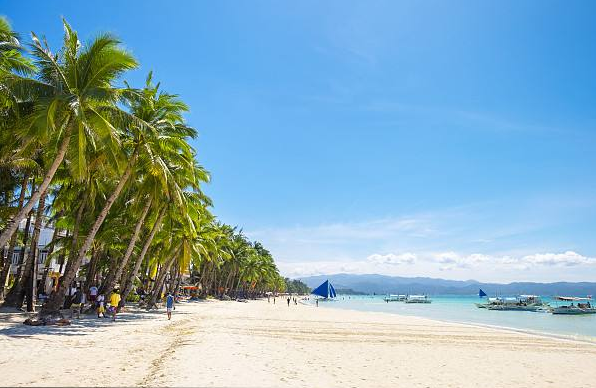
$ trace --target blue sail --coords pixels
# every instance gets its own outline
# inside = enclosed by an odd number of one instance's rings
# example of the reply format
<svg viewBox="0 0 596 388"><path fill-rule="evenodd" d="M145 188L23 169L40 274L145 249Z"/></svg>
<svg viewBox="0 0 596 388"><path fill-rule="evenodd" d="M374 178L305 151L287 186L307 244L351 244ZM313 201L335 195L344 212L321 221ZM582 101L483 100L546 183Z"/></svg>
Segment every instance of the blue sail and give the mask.
<svg viewBox="0 0 596 388"><path fill-rule="evenodd" d="M485 297L488 295L481 289L479 289L479 296L480 298Z"/></svg>
<svg viewBox="0 0 596 388"><path fill-rule="evenodd" d="M317 295L326 298L332 298L336 297L336 292L335 290L328 280L326 280L326 281L316 288L312 290L311 294Z"/></svg>
<svg viewBox="0 0 596 388"><path fill-rule="evenodd" d="M319 286L313 290L312 290L311 294L317 295L320 296L327 298L329 295L329 281L327 280Z"/></svg>

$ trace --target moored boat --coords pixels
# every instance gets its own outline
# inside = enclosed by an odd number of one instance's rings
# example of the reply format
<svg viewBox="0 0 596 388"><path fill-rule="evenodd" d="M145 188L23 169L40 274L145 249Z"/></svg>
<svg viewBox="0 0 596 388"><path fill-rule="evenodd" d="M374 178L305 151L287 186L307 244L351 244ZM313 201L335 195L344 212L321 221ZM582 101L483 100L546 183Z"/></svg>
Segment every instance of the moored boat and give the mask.
<svg viewBox="0 0 596 388"><path fill-rule="evenodd" d="M406 295L398 294L391 294L384 298L384 299L387 303L390 302L402 302L406 300L407 298L407 296Z"/></svg>
<svg viewBox="0 0 596 388"><path fill-rule="evenodd" d="M405 301L405 303L431 303L432 301L433 300L429 299L427 295L408 295Z"/></svg>
<svg viewBox="0 0 596 388"><path fill-rule="evenodd" d="M488 298L487 303L476 303L475 305L479 308L484 308L489 310L504 311L546 311L550 312L550 306L542 301L540 297L536 295L521 295L514 297L502 297Z"/></svg>
<svg viewBox="0 0 596 388"><path fill-rule="evenodd" d="M516 297L512 297L500 298L502 303L497 303L487 306L487 309L491 310L504 311L530 311L534 312L548 308L548 305L544 303L539 296L535 295L520 295Z"/></svg>
<svg viewBox="0 0 596 388"><path fill-rule="evenodd" d="M565 302L570 302L570 304L559 306L554 307L551 312L557 315L575 315L596 314L596 308L591 304L592 296L584 297L569 297L557 296L555 300Z"/></svg>

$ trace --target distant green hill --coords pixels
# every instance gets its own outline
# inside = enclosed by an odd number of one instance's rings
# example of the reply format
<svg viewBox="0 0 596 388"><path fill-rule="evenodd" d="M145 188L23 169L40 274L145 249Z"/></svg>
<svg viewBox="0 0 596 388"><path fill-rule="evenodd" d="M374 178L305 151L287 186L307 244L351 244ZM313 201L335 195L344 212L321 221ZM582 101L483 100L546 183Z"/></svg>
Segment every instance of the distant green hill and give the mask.
<svg viewBox="0 0 596 388"><path fill-rule="evenodd" d="M356 291L350 288L336 288L336 293L339 295L364 295L368 294L366 292Z"/></svg>

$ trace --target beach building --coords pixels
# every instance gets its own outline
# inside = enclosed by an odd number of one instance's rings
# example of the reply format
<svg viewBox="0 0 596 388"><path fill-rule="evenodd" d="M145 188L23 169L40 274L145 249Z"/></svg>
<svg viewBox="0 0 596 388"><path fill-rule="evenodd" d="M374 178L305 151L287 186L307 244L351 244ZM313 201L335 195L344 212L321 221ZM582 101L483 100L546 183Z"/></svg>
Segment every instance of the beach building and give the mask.
<svg viewBox="0 0 596 388"><path fill-rule="evenodd" d="M35 256L37 260L37 287L38 293L44 293L49 294L56 285L59 278L64 272L64 265L60 263L58 258L47 259L50 253L50 245L55 229L53 223L44 218L41 225L40 234L37 246L37 251ZM9 275L6 280L8 285L16 274L19 266L30 252L31 247L28 244L26 247L20 246L16 246L10 259L11 266L9 270ZM32 217L29 228L29 236L33 235L35 217ZM25 231L26 225L26 219L20 223L18 230L21 233ZM8 247L5 247L2 252L5 260L8 260ZM82 264L88 263L89 259L87 257Z"/></svg>

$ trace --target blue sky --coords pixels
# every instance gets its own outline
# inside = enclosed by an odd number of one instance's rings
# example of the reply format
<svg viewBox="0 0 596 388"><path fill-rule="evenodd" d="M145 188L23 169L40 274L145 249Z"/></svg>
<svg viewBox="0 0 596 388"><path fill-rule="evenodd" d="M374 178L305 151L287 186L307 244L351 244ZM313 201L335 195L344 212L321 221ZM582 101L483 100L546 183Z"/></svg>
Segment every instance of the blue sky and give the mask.
<svg viewBox="0 0 596 388"><path fill-rule="evenodd" d="M261 240L273 252L284 274L295 276L329 272L379 273L497 281L595 280L596 271L596 25L593 21L596 5L588 1L503 1L499 2L447 1L404 2L392 1L210 2L104 1L84 6L75 1L3 2L2 10L19 32L45 34L56 48L62 33L60 17L65 16L84 38L105 30L118 34L141 63L141 68L125 77L139 87L149 69L168 91L179 94L192 108L187 120L201 132L196 144L201 163L214 175L207 191L215 203L214 211L225 222L242 226L248 236Z"/></svg>

